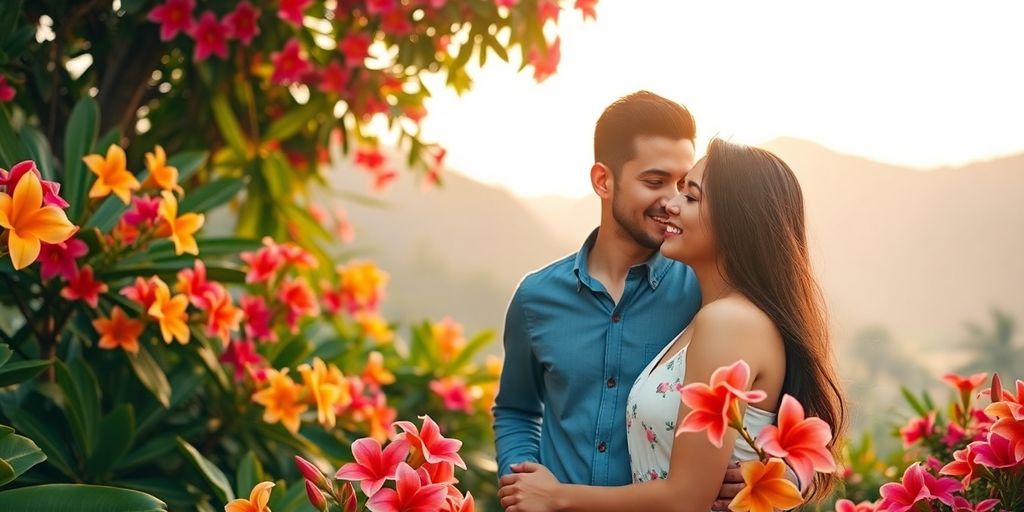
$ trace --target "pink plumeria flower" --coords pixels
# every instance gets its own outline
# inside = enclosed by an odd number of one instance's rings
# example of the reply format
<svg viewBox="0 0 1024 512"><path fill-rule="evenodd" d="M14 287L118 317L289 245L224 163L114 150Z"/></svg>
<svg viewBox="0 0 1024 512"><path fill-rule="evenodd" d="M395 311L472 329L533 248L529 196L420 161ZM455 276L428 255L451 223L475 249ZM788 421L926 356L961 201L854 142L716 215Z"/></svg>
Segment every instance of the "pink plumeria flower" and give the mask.
<svg viewBox="0 0 1024 512"><path fill-rule="evenodd" d="M445 408L451 411L460 411L470 414L473 412L473 403L471 394L463 379L459 377L450 376L440 379L436 379L430 382L429 387L437 395L442 398Z"/></svg>
<svg viewBox="0 0 1024 512"><path fill-rule="evenodd" d="M425 461L430 463L449 462L465 470L466 464L458 453L463 443L459 440L446 438L441 435L439 427L428 415L420 416L423 421L422 430L418 429L411 423L407 421L398 421L393 424L404 431L397 437L406 439L414 450L419 450L423 455Z"/></svg>
<svg viewBox="0 0 1024 512"><path fill-rule="evenodd" d="M41 278L45 281L59 275L69 282L78 273L77 259L88 253L88 246L82 241L76 238L71 238L64 242L56 244L42 243L39 258L41 266L40 270Z"/></svg>
<svg viewBox="0 0 1024 512"><path fill-rule="evenodd" d="M988 499L975 504L973 504L965 498L960 496L956 496L952 507L954 512L989 512L1001 503L999 499Z"/></svg>
<svg viewBox="0 0 1024 512"><path fill-rule="evenodd" d="M359 481L363 493L369 497L374 496L383 486L387 479L396 479L399 465L404 463L410 448L409 444L406 440L397 439L382 450L381 444L373 438L361 438L353 443L352 449L355 462L346 464L339 469L335 476L336 479L354 481Z"/></svg>
<svg viewBox="0 0 1024 512"><path fill-rule="evenodd" d="M835 512L875 512L875 504L871 502L865 501L855 504L851 500L845 499L839 499L835 505Z"/></svg>
<svg viewBox="0 0 1024 512"><path fill-rule="evenodd" d="M189 30L189 34L195 41L194 61L199 62L204 61L214 54L221 59L228 59L227 35L229 28L223 23L217 20L216 15L210 11L205 11L197 23Z"/></svg>
<svg viewBox="0 0 1024 512"><path fill-rule="evenodd" d="M135 226L144 225L152 225L160 218L159 209L162 199L158 196L134 196L132 199L132 208L125 213L122 218L126 222Z"/></svg>
<svg viewBox="0 0 1024 512"><path fill-rule="evenodd" d="M773 425L766 426L757 436L756 444L772 456L784 458L794 470L801 482L810 482L816 472L832 473L836 471L836 463L828 447L832 439L831 427L821 419L816 417L806 418L803 406L793 397L787 394L783 398L780 405L777 426Z"/></svg>
<svg viewBox="0 0 1024 512"><path fill-rule="evenodd" d="M260 10L252 6L248 0L244 0L239 2L235 9L224 17L224 23L227 27L227 36L232 39L236 39L246 46L250 45L255 36L260 34L260 30L258 22L260 15Z"/></svg>
<svg viewBox="0 0 1024 512"><path fill-rule="evenodd" d="M745 361L740 360L732 365L716 369L710 380L710 384L694 383L677 388L683 402L692 409L677 429L682 432L697 432L706 430L710 442L717 447L721 447L726 428L731 424L743 419L734 417L738 411L737 399L750 403L756 403L766 398L766 392L759 390L744 391L750 382L750 367Z"/></svg>
<svg viewBox="0 0 1024 512"><path fill-rule="evenodd" d="M912 418L905 426L900 428L900 432L903 442L904 447L909 447L923 438L931 436L935 430L935 420L936 416L934 411L930 411L925 417Z"/></svg>
<svg viewBox="0 0 1024 512"><path fill-rule="evenodd" d="M421 482L420 477L408 464L402 462L398 464L396 479L396 491L389 488L382 489L371 497L367 503L367 508L372 512L405 512L434 511L438 510L443 506L447 492L447 484L431 484L425 485Z"/></svg>
<svg viewBox="0 0 1024 512"><path fill-rule="evenodd" d="M150 11L147 17L151 21L160 24L160 37L162 41L168 41L174 38L179 32L186 33L193 27L194 23L192 16L192 12L195 6L194 0L169 0L157 6Z"/></svg>
<svg viewBox="0 0 1024 512"><path fill-rule="evenodd" d="M39 181L43 192L43 206L55 206L59 208L65 208L69 207L69 203L59 195L60 187L60 183L44 180L34 161L26 160L14 165L11 169L9 173L0 167L0 186L4 186L10 195L22 177L28 173L34 174Z"/></svg>
<svg viewBox="0 0 1024 512"><path fill-rule="evenodd" d="M296 27L301 27L303 23L303 12L314 2L311 0L281 0L279 6L278 17Z"/></svg>
<svg viewBox="0 0 1024 512"><path fill-rule="evenodd" d="M69 301L82 300L86 302L90 307L95 308L97 307L100 294L105 292L109 289L105 283L95 280L93 270L90 266L86 265L81 268L61 291L61 296Z"/></svg>
<svg viewBox="0 0 1024 512"><path fill-rule="evenodd" d="M304 53L297 38L293 38L288 41L280 52L275 52L270 55L274 70L270 81L275 84L283 85L302 82L305 76L313 72L313 67Z"/></svg>

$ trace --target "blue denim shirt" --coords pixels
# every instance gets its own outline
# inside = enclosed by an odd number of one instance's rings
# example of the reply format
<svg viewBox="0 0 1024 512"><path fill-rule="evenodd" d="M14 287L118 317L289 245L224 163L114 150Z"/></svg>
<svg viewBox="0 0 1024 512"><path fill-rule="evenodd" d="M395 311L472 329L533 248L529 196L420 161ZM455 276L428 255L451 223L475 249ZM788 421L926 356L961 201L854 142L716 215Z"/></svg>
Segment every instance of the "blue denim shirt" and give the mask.
<svg viewBox="0 0 1024 512"><path fill-rule="evenodd" d="M579 251L526 276L517 289L508 308L504 333L505 360L493 413L499 475L509 473L511 463L528 461L544 463L562 483L611 486L630 484L631 478L625 423L626 398L633 383L646 364L690 322L700 305L700 290L693 270L656 253L646 262L629 269L621 300L616 304L600 282L588 275L587 256L596 238L596 229Z"/></svg>

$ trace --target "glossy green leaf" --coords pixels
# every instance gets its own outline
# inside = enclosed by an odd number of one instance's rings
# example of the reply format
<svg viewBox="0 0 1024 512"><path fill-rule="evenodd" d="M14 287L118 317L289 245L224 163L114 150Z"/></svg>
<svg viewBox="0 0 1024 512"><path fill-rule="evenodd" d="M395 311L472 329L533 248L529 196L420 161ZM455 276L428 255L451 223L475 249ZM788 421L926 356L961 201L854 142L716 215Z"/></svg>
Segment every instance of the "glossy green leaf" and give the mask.
<svg viewBox="0 0 1024 512"><path fill-rule="evenodd" d="M93 474L102 474L114 467L127 452L134 442L135 423L133 407L129 404L121 404L103 419L97 433L98 438L95 451L86 464L86 470Z"/></svg>
<svg viewBox="0 0 1024 512"><path fill-rule="evenodd" d="M99 394L99 387L95 377L90 367L79 359L65 363L58 361L55 366L57 382L66 399L65 412L69 417L72 428L72 433L78 445L86 457L91 456L95 445L95 431L100 417Z"/></svg>
<svg viewBox="0 0 1024 512"><path fill-rule="evenodd" d="M76 484L47 484L16 489L0 492L0 510L8 511L29 512L158 512L166 511L166 503L148 494L133 490L104 486Z"/></svg>
<svg viewBox="0 0 1024 512"><path fill-rule="evenodd" d="M6 0L3 8L0 8L0 42L13 32L20 14L21 14L21 8L22 0Z"/></svg>
<svg viewBox="0 0 1024 512"><path fill-rule="evenodd" d="M230 257L236 256L242 252L257 250L264 245L260 240L249 238L230 237L214 238L206 238L196 237L201 256L205 261L211 258ZM126 258L123 262L130 263L145 261L159 261L181 257L175 254L173 243L168 240L157 240L150 244L148 249L131 258Z"/></svg>
<svg viewBox="0 0 1024 512"><path fill-rule="evenodd" d="M125 470L154 461L163 457L177 449L177 435L166 435L148 441L141 445L133 449L123 457L116 466L120 470Z"/></svg>
<svg viewBox="0 0 1024 512"><path fill-rule="evenodd" d="M448 367L450 372L457 372L463 368L479 351L490 345L494 337L494 333L488 330L478 334L467 343L463 349L452 361Z"/></svg>
<svg viewBox="0 0 1024 512"><path fill-rule="evenodd" d="M238 467L236 482L236 495L245 497L249 495L253 487L258 483L264 480L264 472L261 464L259 460L253 452L249 451L242 459Z"/></svg>
<svg viewBox="0 0 1024 512"><path fill-rule="evenodd" d="M150 353L147 344L140 344L139 351L135 354L127 354L133 370L139 380L157 399L165 408L169 406L171 394L171 387L162 369Z"/></svg>
<svg viewBox="0 0 1024 512"><path fill-rule="evenodd" d="M222 178L199 187L189 192L179 204L179 215L185 212L204 212L227 203L241 191L245 184L242 179L234 178Z"/></svg>
<svg viewBox="0 0 1024 512"><path fill-rule="evenodd" d="M76 478L75 474L72 470L70 460L71 454L67 443L57 430L58 422L51 418L44 421L38 418L38 410L31 408L19 407L13 410L5 408L4 412L8 416L19 431L39 445L46 457L48 463L56 468L69 478Z"/></svg>
<svg viewBox="0 0 1024 512"><path fill-rule="evenodd" d="M92 97L85 95L78 102L73 109L68 122L65 137L64 157L65 175L64 182L66 191L64 196L69 203L68 216L73 222L81 216L86 204L88 188L91 182L91 175L81 158L91 151L95 143L99 124L99 106Z"/></svg>
<svg viewBox="0 0 1024 512"><path fill-rule="evenodd" d="M0 486L16 478L32 467L46 460L46 456L43 452L31 439L15 434L8 434L0 438L0 461L4 461L11 469L11 475L10 480L4 481L0 476Z"/></svg>
<svg viewBox="0 0 1024 512"><path fill-rule="evenodd" d="M222 505L235 498L235 496L227 478L221 470L196 450L193 446L183 439L179 437L177 441L179 448L189 461L193 468L197 470L208 484L210 489L218 499Z"/></svg>
<svg viewBox="0 0 1024 512"><path fill-rule="evenodd" d="M57 180L57 176L55 166L52 149L48 140L38 129L30 125L24 125L21 129L20 136L37 168L45 180L53 181Z"/></svg>
<svg viewBox="0 0 1024 512"><path fill-rule="evenodd" d="M13 353L13 350L5 343L0 343L0 367L1 369L8 360L9 360Z"/></svg>
<svg viewBox="0 0 1024 512"><path fill-rule="evenodd" d="M50 361L38 360L28 360L5 364L0 370L0 387L2 387L27 381L34 378L45 370L51 364Z"/></svg>
<svg viewBox="0 0 1024 512"><path fill-rule="evenodd" d="M109 232L117 223L127 211L130 207L119 198L112 195L103 200L99 208L89 216L83 227L86 229L98 228L103 232Z"/></svg>
<svg viewBox="0 0 1024 512"><path fill-rule="evenodd" d="M263 137L263 141L280 141L286 139L294 134L307 124L316 116L326 111L326 97L319 95L312 98L304 105L291 111L272 122Z"/></svg>
<svg viewBox="0 0 1024 512"><path fill-rule="evenodd" d="M15 132L5 109L0 107L0 167L9 169L14 164L29 158L30 153Z"/></svg>
<svg viewBox="0 0 1024 512"><path fill-rule="evenodd" d="M211 106L215 121L224 139L232 149L236 152L238 156L243 157L248 154L247 148L247 144L240 126L227 98L221 92L215 95L211 101Z"/></svg>
<svg viewBox="0 0 1024 512"><path fill-rule="evenodd" d="M167 161L167 165L177 168L178 172L178 181L183 182L192 176L207 160L210 152L194 150L195 151L185 151L168 157Z"/></svg>

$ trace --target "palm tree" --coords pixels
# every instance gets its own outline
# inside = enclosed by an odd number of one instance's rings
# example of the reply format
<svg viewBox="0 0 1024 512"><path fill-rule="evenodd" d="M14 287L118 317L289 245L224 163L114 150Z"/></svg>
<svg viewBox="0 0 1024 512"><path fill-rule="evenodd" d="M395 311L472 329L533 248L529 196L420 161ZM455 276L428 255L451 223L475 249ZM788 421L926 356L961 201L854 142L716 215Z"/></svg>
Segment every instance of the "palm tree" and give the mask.
<svg viewBox="0 0 1024 512"><path fill-rule="evenodd" d="M1016 321L1007 313L997 308L991 310L994 325L986 326L976 322L966 322L965 327L968 336L960 343L960 347L973 353L971 361L958 370L964 374L983 372L998 372L1005 378L1024 378L1024 346L1014 342L1016 327Z"/></svg>

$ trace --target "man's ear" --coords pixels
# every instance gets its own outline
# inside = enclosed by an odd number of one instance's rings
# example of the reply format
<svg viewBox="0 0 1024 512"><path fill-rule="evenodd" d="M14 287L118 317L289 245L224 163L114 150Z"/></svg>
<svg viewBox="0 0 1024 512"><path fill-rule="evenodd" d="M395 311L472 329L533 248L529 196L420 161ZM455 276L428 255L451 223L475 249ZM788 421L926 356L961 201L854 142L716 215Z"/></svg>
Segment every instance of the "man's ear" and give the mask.
<svg viewBox="0 0 1024 512"><path fill-rule="evenodd" d="M603 199L610 199L614 183L614 177L612 171L604 164L599 162L593 164L590 173L592 187L597 195Z"/></svg>

